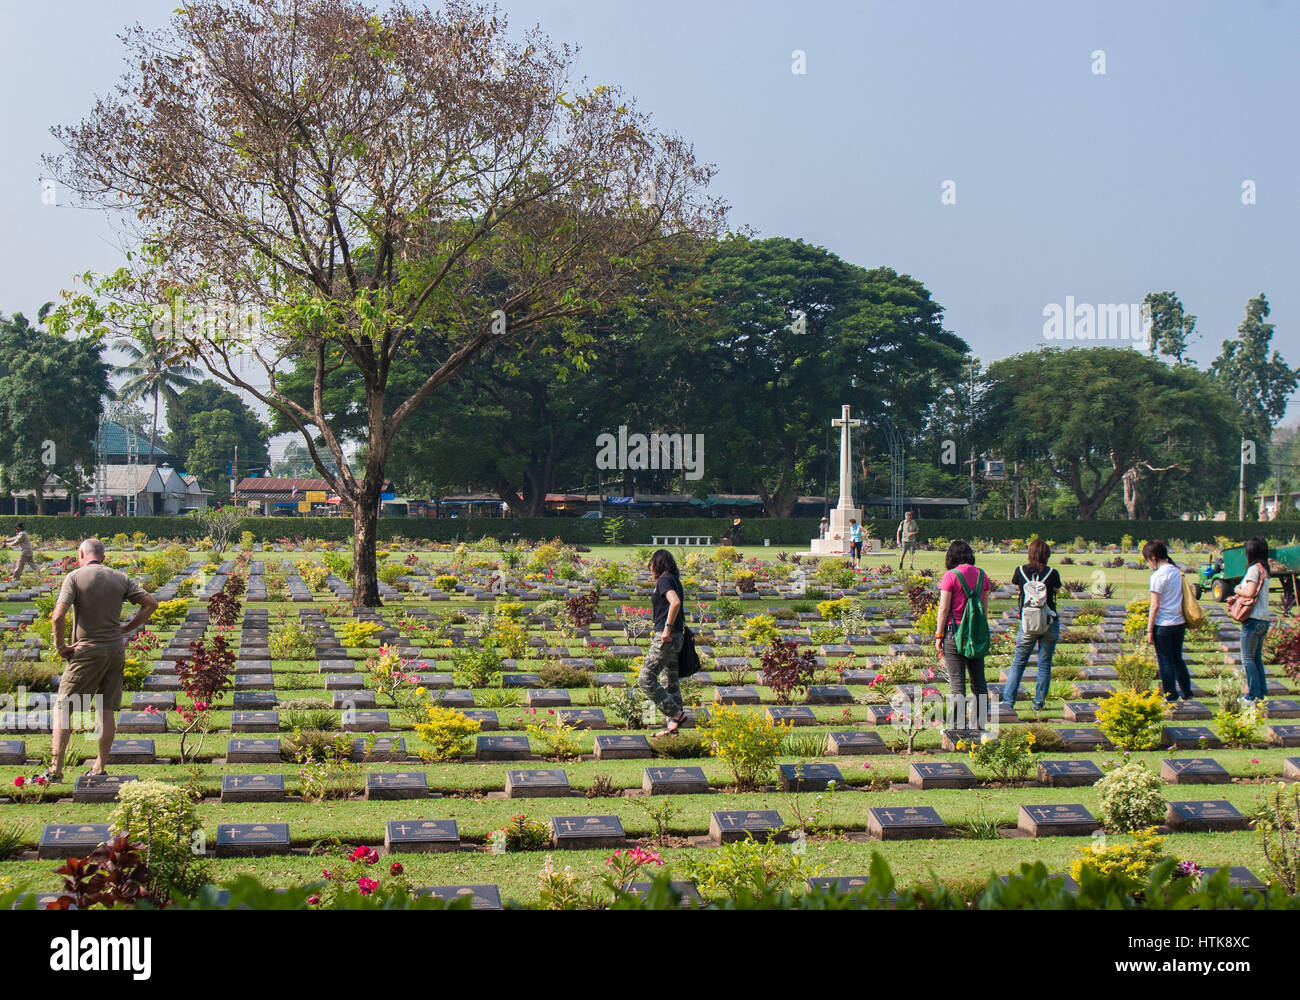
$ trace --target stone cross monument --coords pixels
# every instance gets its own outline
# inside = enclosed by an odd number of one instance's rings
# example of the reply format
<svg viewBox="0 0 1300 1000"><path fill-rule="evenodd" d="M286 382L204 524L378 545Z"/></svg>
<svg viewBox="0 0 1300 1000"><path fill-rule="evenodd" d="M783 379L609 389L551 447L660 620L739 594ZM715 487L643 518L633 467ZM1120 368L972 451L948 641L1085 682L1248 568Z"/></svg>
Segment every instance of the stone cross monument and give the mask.
<svg viewBox="0 0 1300 1000"><path fill-rule="evenodd" d="M850 405L843 405L841 417L831 420L831 426L841 428L839 475L839 499L837 505L830 513L828 533L826 539L813 539L812 552L816 555L834 555L847 553L849 545L850 518L858 518L861 524L860 513L854 503L852 492L851 429L863 425L861 420L850 418Z"/></svg>

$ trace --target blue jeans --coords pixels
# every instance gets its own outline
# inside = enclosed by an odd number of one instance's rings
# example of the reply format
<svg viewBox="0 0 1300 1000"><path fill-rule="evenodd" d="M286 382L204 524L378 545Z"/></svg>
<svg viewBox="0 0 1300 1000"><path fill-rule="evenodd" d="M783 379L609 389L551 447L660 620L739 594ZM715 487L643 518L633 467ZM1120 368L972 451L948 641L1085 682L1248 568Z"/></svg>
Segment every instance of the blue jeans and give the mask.
<svg viewBox="0 0 1300 1000"><path fill-rule="evenodd" d="M1240 651L1248 688L1245 698L1251 702L1266 698L1266 682L1262 658L1262 650L1265 637L1271 624L1269 620L1249 618L1241 625L1240 644Z"/></svg>
<svg viewBox="0 0 1300 1000"><path fill-rule="evenodd" d="M1018 636L1013 657L1002 692L1002 705L1013 709L1022 676L1027 665L1030 653L1038 647L1037 676L1034 698L1034 709L1041 712L1048 697L1051 667L1054 651L1060 637L1060 620L1058 616L1053 619L1048 631L1038 636Z"/></svg>
<svg viewBox="0 0 1300 1000"><path fill-rule="evenodd" d="M1180 695L1185 700L1191 698L1190 677L1183 655L1183 647L1186 624L1159 626L1155 627L1153 639L1161 683L1166 700L1177 701Z"/></svg>

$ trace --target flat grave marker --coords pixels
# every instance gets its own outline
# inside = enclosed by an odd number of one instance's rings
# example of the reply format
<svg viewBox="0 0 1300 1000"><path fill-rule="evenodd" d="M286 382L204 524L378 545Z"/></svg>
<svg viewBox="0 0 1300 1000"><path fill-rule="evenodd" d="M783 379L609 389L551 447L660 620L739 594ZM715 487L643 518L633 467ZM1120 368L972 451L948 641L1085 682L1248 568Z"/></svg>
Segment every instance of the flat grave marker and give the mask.
<svg viewBox="0 0 1300 1000"><path fill-rule="evenodd" d="M804 763L800 764L785 764L779 765L780 782L784 790L794 792L824 791L830 782L835 782L837 786L843 787L843 777L837 765L824 763Z"/></svg>
<svg viewBox="0 0 1300 1000"><path fill-rule="evenodd" d="M590 815L586 816L561 816L551 818L553 844L558 848L590 849L620 848L626 839L620 819L613 815Z"/></svg>
<svg viewBox="0 0 1300 1000"><path fill-rule="evenodd" d="M95 803L116 802L119 789L125 784L139 779L137 774L97 774L86 773L78 776L74 785L73 803Z"/></svg>
<svg viewBox="0 0 1300 1000"><path fill-rule="evenodd" d="M47 824L43 827L38 843L37 856L40 860L82 857L110 839L110 825L106 824Z"/></svg>
<svg viewBox="0 0 1300 1000"><path fill-rule="evenodd" d="M439 820L387 820L384 844L389 853L423 853L457 851L460 846L457 822L451 819Z"/></svg>
<svg viewBox="0 0 1300 1000"><path fill-rule="evenodd" d="M1226 800L1208 801L1185 801L1169 802L1165 823L1172 828L1184 832L1214 832L1247 829L1250 821Z"/></svg>
<svg viewBox="0 0 1300 1000"><path fill-rule="evenodd" d="M498 736L478 736L476 742L476 755L480 761L489 761L529 760L532 756L531 748L527 737L519 735L500 735Z"/></svg>
<svg viewBox="0 0 1300 1000"><path fill-rule="evenodd" d="M273 773L269 774L226 774L222 776L220 799L223 803L256 802L282 802L286 800L286 793L283 774Z"/></svg>
<svg viewBox="0 0 1300 1000"><path fill-rule="evenodd" d="M564 797L571 793L566 771L562 769L507 769L505 784L505 795L510 798Z"/></svg>
<svg viewBox="0 0 1300 1000"><path fill-rule="evenodd" d="M908 806L904 807L874 807L868 810L867 830L870 837L880 840L922 839L942 836L948 832L947 826L932 806Z"/></svg>
<svg viewBox="0 0 1300 1000"><path fill-rule="evenodd" d="M471 910L499 910L503 909L498 886L491 884L481 884L477 885L456 885L419 887L415 891L416 896L431 895L446 900L456 900L468 897L472 901L470 906Z"/></svg>
<svg viewBox="0 0 1300 1000"><path fill-rule="evenodd" d="M924 790L940 788L948 789L973 787L977 781L976 776L964 762L945 762L923 763L918 762L909 765L908 784L912 787Z"/></svg>
<svg viewBox="0 0 1300 1000"><path fill-rule="evenodd" d="M1094 784L1103 777L1103 772L1092 760L1043 760L1038 763L1038 778L1040 782L1053 787L1066 787L1089 786Z"/></svg>
<svg viewBox="0 0 1300 1000"><path fill-rule="evenodd" d="M765 711L768 720L774 723L787 723L794 726L811 726L816 724L817 720L812 708L807 706L768 706Z"/></svg>
<svg viewBox="0 0 1300 1000"><path fill-rule="evenodd" d="M219 824L217 830L216 857L249 857L288 853L290 844L288 823L274 823L256 824L247 823L243 824Z"/></svg>
<svg viewBox="0 0 1300 1000"><path fill-rule="evenodd" d="M1167 726L1163 727L1161 745L1166 748L1172 747L1178 749L1204 749L1221 748L1221 743L1216 734L1209 727L1199 726Z"/></svg>
<svg viewBox="0 0 1300 1000"><path fill-rule="evenodd" d="M226 758L227 764L264 763L279 763L281 759L281 741L277 738L232 738L228 740Z"/></svg>
<svg viewBox="0 0 1300 1000"><path fill-rule="evenodd" d="M594 756L600 760L629 759L648 759L654 756L653 751L646 737L641 734L601 734L594 737Z"/></svg>
<svg viewBox="0 0 1300 1000"><path fill-rule="evenodd" d="M402 800L428 797L429 791L426 774L422 771L404 771L400 772L368 772L366 775L364 796L366 800Z"/></svg>
<svg viewBox="0 0 1300 1000"><path fill-rule="evenodd" d="M880 754L888 752L888 748L880 734L874 732L840 731L830 733L827 739L826 755L838 756Z"/></svg>
<svg viewBox="0 0 1300 1000"><path fill-rule="evenodd" d="M1160 766L1160 775L1163 781L1174 784L1227 784L1230 780L1229 772L1213 758L1178 758L1162 760Z"/></svg>
<svg viewBox="0 0 1300 1000"><path fill-rule="evenodd" d="M1018 829L1033 837L1054 836L1088 836L1098 829L1099 824L1088 810L1081 804L1058 803L1046 805L1021 805L1018 820Z"/></svg>
<svg viewBox="0 0 1300 1000"><path fill-rule="evenodd" d="M710 812L709 838L715 843L719 844L743 840L750 836L757 841L766 841L773 835L773 831L781 831L786 825L777 810L723 810Z"/></svg>
<svg viewBox="0 0 1300 1000"><path fill-rule="evenodd" d="M705 794L709 792L709 784L703 768L696 766L677 766L644 768L642 790L651 795L686 794Z"/></svg>

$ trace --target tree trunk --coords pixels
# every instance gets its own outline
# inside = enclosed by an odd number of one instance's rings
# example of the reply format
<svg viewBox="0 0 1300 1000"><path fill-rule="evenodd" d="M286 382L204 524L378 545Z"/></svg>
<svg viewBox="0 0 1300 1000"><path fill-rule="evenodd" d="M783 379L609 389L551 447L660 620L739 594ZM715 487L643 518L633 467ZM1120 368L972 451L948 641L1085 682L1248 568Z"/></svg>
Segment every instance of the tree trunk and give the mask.
<svg viewBox="0 0 1300 1000"><path fill-rule="evenodd" d="M377 607L381 605L378 589L376 548L377 544L379 501L379 490L375 489L372 499L368 489L362 497L353 501L354 540L353 559L353 586L354 590L352 604L354 608Z"/></svg>
<svg viewBox="0 0 1300 1000"><path fill-rule="evenodd" d="M155 445L158 417L159 395L158 389L155 389L154 396L154 401L153 418L150 441L148 464L152 464L155 451Z"/></svg>

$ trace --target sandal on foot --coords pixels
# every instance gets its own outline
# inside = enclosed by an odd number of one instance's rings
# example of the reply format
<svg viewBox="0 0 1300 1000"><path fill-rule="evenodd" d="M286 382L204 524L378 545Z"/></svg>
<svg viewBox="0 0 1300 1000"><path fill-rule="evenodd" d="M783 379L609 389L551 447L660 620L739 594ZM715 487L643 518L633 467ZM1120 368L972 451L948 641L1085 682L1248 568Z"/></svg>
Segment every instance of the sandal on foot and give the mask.
<svg viewBox="0 0 1300 1000"><path fill-rule="evenodd" d="M686 714L683 710L678 715L667 720L668 726L664 729L654 734L657 737L674 736L678 735L680 726L686 719Z"/></svg>
<svg viewBox="0 0 1300 1000"><path fill-rule="evenodd" d="M63 783L64 779L63 773L54 771L52 768L47 768L41 775L47 782L52 784L57 783Z"/></svg>

